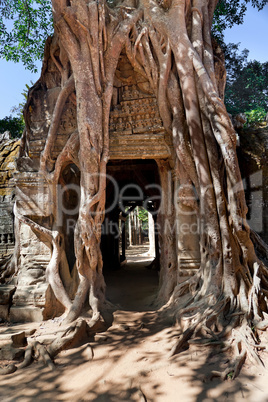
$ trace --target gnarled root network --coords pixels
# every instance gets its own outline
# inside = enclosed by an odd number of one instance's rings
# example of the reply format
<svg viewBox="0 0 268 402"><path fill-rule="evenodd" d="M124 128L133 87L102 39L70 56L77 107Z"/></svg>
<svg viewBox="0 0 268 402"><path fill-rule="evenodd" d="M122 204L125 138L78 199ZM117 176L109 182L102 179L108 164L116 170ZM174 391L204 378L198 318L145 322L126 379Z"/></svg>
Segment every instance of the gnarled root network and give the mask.
<svg viewBox="0 0 268 402"><path fill-rule="evenodd" d="M253 365L264 366L260 356L259 352L266 349L266 345L262 344L258 331L266 329L268 325L266 319L267 314L262 313L263 317L261 321L254 319L252 311L248 312L243 311L237 307L237 303L227 297L222 296L215 302L214 295L210 294L202 297L197 298L198 292L193 291L195 279L192 277L177 287L175 294L180 297L184 296L179 305L176 305L176 296L172 301L173 307L176 311L175 315L177 324L180 329L178 337L171 350L170 357L171 357L189 348L191 344L195 344L212 347L219 353L228 353L231 357L227 368L222 371L212 371L207 379L218 377L223 380L228 379L233 379L238 376L241 368L247 358ZM254 290L254 281L248 298L250 303L251 296ZM192 290L192 293L188 291L190 286Z"/></svg>
<svg viewBox="0 0 268 402"><path fill-rule="evenodd" d="M26 348L24 348L24 353L23 360L19 363L10 363L4 367L0 367L0 375L12 374L17 370L27 367L35 360L41 360L51 370L55 370L56 366L53 359L62 351L86 343L90 350L91 360L94 355L91 347L88 343L89 339L97 333L107 329L100 315L99 315L98 319L90 319L81 317L63 330L60 324L56 321L53 323L59 327L57 328L53 325L52 331L53 335L57 331L57 336L52 342L48 343L44 339L42 330L39 334L34 334L33 336L25 338Z"/></svg>

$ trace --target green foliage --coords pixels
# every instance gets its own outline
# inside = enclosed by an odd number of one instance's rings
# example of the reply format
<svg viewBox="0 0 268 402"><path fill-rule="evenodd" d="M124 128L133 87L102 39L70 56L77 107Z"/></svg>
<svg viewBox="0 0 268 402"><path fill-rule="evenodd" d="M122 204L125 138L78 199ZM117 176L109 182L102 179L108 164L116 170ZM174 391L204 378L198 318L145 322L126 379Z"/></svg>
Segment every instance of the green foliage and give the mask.
<svg viewBox="0 0 268 402"><path fill-rule="evenodd" d="M148 230L148 211L142 207L137 207L137 210L138 218L141 222L142 230L144 231Z"/></svg>
<svg viewBox="0 0 268 402"><path fill-rule="evenodd" d="M243 23L244 16L247 8L247 5L250 4L255 8L259 10L263 9L266 4L268 4L268 0L219 0L214 15L212 30L212 33L219 43L223 42L223 32L226 28L230 28L234 25L238 25Z"/></svg>
<svg viewBox="0 0 268 402"><path fill-rule="evenodd" d="M227 379L233 380L234 378L234 371L230 371L227 375Z"/></svg>
<svg viewBox="0 0 268 402"><path fill-rule="evenodd" d="M266 112L265 109L261 108L257 108L249 111L246 111L245 114L247 119L246 126L253 126L264 121L266 116Z"/></svg>
<svg viewBox="0 0 268 402"><path fill-rule="evenodd" d="M25 67L34 72L38 71L35 64L35 60L41 60L43 55L45 42L47 38L53 32L51 0L0 0L0 54L2 58L16 62L22 61Z"/></svg>
<svg viewBox="0 0 268 402"><path fill-rule="evenodd" d="M25 127L23 119L19 117L6 116L5 118L1 119L0 120L0 132L1 134L5 132L6 131L10 131L11 135L12 138L16 138L21 136Z"/></svg>
<svg viewBox="0 0 268 402"><path fill-rule="evenodd" d="M223 46L223 49L225 53L227 77L225 96L225 103L228 112L234 115L239 113L243 113L248 111L261 109L268 110L268 62L262 63L256 60L252 61L247 61L248 51L245 49L239 54L239 44L231 44Z"/></svg>
<svg viewBox="0 0 268 402"><path fill-rule="evenodd" d="M24 102L20 102L18 106L13 106L10 113L15 114L15 115L23 120L23 111L25 104L27 100L28 94L29 88L30 90L30 85L26 84L24 90L23 88L23 92L20 94L23 96L25 100ZM31 80L31 85L33 85L33 83Z"/></svg>
<svg viewBox="0 0 268 402"><path fill-rule="evenodd" d="M239 48L240 44L241 43L233 44L235 43L224 44L226 43L222 43L220 44L225 56L225 63L227 74L227 78L228 82L233 82L237 77L241 71L242 70L247 66L249 50L245 49L240 52Z"/></svg>
<svg viewBox="0 0 268 402"><path fill-rule="evenodd" d="M142 222L148 222L148 211L142 207L138 207L137 209L138 215L139 220Z"/></svg>
<svg viewBox="0 0 268 402"><path fill-rule="evenodd" d="M0 54L2 58L16 62L22 61L26 68L32 71L36 71L35 61L42 59L45 41L47 37L53 33L52 13L51 0L0 0ZM260 10L268 3L268 0L219 0L214 16L212 32L219 42L223 42L223 30L237 24L242 24L248 3ZM106 0L110 6L118 2L114 0Z"/></svg>

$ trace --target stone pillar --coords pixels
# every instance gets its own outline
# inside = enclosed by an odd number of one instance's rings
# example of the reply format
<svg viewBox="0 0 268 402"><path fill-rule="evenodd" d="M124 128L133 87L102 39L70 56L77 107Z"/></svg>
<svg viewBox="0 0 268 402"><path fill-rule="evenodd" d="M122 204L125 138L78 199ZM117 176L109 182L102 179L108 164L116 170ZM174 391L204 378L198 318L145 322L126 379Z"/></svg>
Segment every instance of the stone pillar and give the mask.
<svg viewBox="0 0 268 402"><path fill-rule="evenodd" d="M154 238L155 246L155 261L156 269L159 270L160 270L160 252L159 241L158 230L157 221L157 217L158 216L154 215L154 228L155 240Z"/></svg>
<svg viewBox="0 0 268 402"><path fill-rule="evenodd" d="M160 253L160 275L159 279L160 289L158 297L160 302L167 302L177 282L177 266L176 243L176 230L175 213L172 194L173 195L174 190L173 186L172 171L168 160L157 160L159 171L161 190L161 202L157 219L157 224Z"/></svg>
<svg viewBox="0 0 268 402"><path fill-rule="evenodd" d="M131 213L132 221L132 237L133 245L137 245L137 222L136 209L133 209L135 210Z"/></svg>
<svg viewBox="0 0 268 402"><path fill-rule="evenodd" d="M141 220L139 218L139 207L137 207L137 235L138 245L142 245L142 233Z"/></svg>
<svg viewBox="0 0 268 402"><path fill-rule="evenodd" d="M196 202L192 186L186 179L185 173L182 166L178 166L175 174L174 181L175 186L174 195L175 196L174 203L176 207L177 237L176 241L177 245L178 267L178 280L181 281L180 277L194 275L200 266L200 250L199 239L200 241L199 229L196 205Z"/></svg>
<svg viewBox="0 0 268 402"><path fill-rule="evenodd" d="M194 275L196 271L200 266L200 254L199 235L198 230L197 217L195 212L192 208L179 203L178 204L178 215L177 213L178 225L177 249L178 255L178 272L179 276L183 276Z"/></svg>
<svg viewBox="0 0 268 402"><path fill-rule="evenodd" d="M154 257L156 257L155 252L155 225L153 217L151 213L149 211L148 214L148 226L149 248L148 255Z"/></svg>
<svg viewBox="0 0 268 402"><path fill-rule="evenodd" d="M132 244L132 227L131 222L132 224L132 220L131 216L132 212L129 214L128 215L128 230L129 242L129 246L132 246L133 242Z"/></svg>
<svg viewBox="0 0 268 402"><path fill-rule="evenodd" d="M126 219L124 218L122 218L121 222L122 234L121 232L122 244L122 253L121 262L125 261L126 257Z"/></svg>

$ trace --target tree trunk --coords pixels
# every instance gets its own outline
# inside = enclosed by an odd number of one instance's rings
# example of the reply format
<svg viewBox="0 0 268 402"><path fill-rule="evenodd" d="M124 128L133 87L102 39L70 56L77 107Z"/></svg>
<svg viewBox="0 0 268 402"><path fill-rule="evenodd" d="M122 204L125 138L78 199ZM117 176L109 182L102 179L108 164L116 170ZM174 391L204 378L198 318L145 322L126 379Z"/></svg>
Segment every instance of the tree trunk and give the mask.
<svg viewBox="0 0 268 402"><path fill-rule="evenodd" d="M172 134L175 155L180 167L180 184L189 189L180 193L180 203L196 208L201 230L200 240L201 266L195 276L182 284L176 285L176 258L173 247L175 241L170 233L161 233L161 282L160 299L165 300L172 294L169 305L177 310L178 322L184 315L189 325L173 349L178 352L186 341L206 327L214 340L227 333L224 327L228 321L232 327L248 323L248 328L267 328L268 270L256 256L246 220L247 208L236 153L236 136L221 97L223 82L217 81L210 31L217 0L166 0L159 2L152 0L124 1L110 7L104 0L52 0L55 26L59 40L59 46L68 56L64 66L60 67L64 92L61 99L68 95L69 86L73 76L76 96L78 135L73 142L73 149L79 148L77 160L81 173L81 198L74 239L76 260L80 283L75 298L70 308L69 301L60 300L66 307L67 321L72 321L78 317L88 293L94 321L104 300L105 285L102 273L102 257L100 249L101 226L105 209L106 164L109 158L109 115L115 71L123 47L135 70L147 77L156 97L161 118L167 132ZM56 162L54 174L50 171L50 177L56 186L56 172L67 160L64 151L60 160ZM42 170L49 177L47 162L52 155L47 151L43 153ZM174 211L168 216L164 211L160 218L162 227L174 218ZM50 150L51 141L56 130L52 127L44 150ZM241 338L238 347L240 358L244 357L244 347ZM162 171L161 185L169 192L168 184ZM195 195L195 200L189 201L187 190ZM162 193L166 203L170 194ZM61 100L56 113L61 114ZM53 119L52 124L57 124L59 116ZM181 296L188 292L187 302Z"/></svg>

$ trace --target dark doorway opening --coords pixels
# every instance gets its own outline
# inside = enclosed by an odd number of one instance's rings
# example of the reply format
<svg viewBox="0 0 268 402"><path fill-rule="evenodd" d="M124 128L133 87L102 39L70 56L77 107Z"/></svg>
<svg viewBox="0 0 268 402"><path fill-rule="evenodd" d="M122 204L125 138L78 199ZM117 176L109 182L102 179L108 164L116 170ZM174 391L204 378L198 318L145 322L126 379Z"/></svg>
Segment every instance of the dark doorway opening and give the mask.
<svg viewBox="0 0 268 402"><path fill-rule="evenodd" d="M154 160L113 160L108 163L107 168L106 212L102 230L102 237L101 246L104 265L103 270L107 288L107 298L114 303L119 303L124 309L141 311L148 310L147 302L156 292L158 285L157 261L159 260L159 249L157 235L157 231L154 231L154 250L149 250L149 215L154 227L156 225L157 213L161 200L161 193L158 166Z"/></svg>

